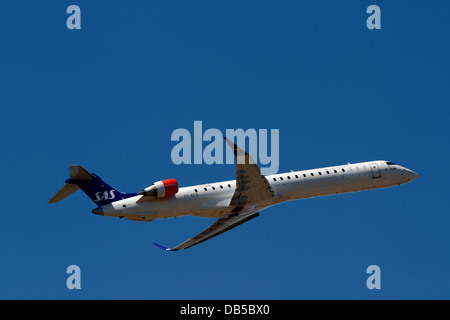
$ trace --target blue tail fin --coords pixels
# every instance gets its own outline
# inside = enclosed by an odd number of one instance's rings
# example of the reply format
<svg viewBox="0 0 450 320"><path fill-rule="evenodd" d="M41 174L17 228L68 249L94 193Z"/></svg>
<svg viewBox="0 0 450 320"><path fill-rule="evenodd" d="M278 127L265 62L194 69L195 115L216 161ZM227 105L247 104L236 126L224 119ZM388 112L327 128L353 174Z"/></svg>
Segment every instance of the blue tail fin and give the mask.
<svg viewBox="0 0 450 320"><path fill-rule="evenodd" d="M75 191L79 188L99 207L123 199L129 198L137 195L137 193L124 193L119 191L112 187L95 174L89 172L80 165L69 165L70 179L65 180L66 184L48 203L58 202Z"/></svg>

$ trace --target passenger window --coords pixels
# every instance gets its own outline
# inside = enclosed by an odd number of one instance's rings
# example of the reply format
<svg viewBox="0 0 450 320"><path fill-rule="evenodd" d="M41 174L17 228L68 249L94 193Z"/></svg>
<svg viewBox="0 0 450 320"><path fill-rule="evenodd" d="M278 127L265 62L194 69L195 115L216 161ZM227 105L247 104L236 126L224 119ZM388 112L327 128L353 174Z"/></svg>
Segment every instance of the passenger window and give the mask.
<svg viewBox="0 0 450 320"><path fill-rule="evenodd" d="M329 171L327 169L326 173L329 174Z"/></svg>
<svg viewBox="0 0 450 320"><path fill-rule="evenodd" d="M280 180L283 180L283 177L280 177Z"/></svg>
<svg viewBox="0 0 450 320"><path fill-rule="evenodd" d="M306 174L303 174L303 177L306 177Z"/></svg>
<svg viewBox="0 0 450 320"><path fill-rule="evenodd" d="M224 186L220 185L220 188L223 189L223 187Z"/></svg>
<svg viewBox="0 0 450 320"><path fill-rule="evenodd" d="M228 187L231 188L231 186L232 185L228 184Z"/></svg>
<svg viewBox="0 0 450 320"><path fill-rule="evenodd" d="M334 170L335 173L337 173L337 170Z"/></svg>
<svg viewBox="0 0 450 320"><path fill-rule="evenodd" d="M298 175L295 175L296 178L298 178Z"/></svg>
<svg viewBox="0 0 450 320"><path fill-rule="evenodd" d="M345 172L345 169L342 169L342 172Z"/></svg>
<svg viewBox="0 0 450 320"><path fill-rule="evenodd" d="M194 189L195 192L198 192L197 189Z"/></svg>
<svg viewBox="0 0 450 320"><path fill-rule="evenodd" d="M207 188L204 188L205 191L207 191Z"/></svg>
<svg viewBox="0 0 450 320"><path fill-rule="evenodd" d="M323 175L322 174L319 170L319 173L318 171L319 175Z"/></svg>
<svg viewBox="0 0 450 320"><path fill-rule="evenodd" d="M290 179L290 176L287 176L288 179Z"/></svg>
<svg viewBox="0 0 450 320"><path fill-rule="evenodd" d="M213 185L212 189L215 190L215 187Z"/></svg>
<svg viewBox="0 0 450 320"><path fill-rule="evenodd" d="M315 176L314 175L311 171L311 174L310 172L311 176Z"/></svg>
<svg viewBox="0 0 450 320"><path fill-rule="evenodd" d="M276 181L276 178L273 178L273 181Z"/></svg>

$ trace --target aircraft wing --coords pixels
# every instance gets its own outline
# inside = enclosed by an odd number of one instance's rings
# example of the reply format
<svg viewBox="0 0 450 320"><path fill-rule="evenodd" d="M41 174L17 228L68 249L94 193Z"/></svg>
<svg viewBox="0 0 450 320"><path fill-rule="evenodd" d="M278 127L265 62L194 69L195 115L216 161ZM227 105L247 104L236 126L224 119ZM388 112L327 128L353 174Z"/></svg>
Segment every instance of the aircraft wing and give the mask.
<svg viewBox="0 0 450 320"><path fill-rule="evenodd" d="M229 205L236 208L232 211L240 211L247 205L253 204L265 200L271 199L275 194L271 186L265 176L261 174L260 169L249 153L243 150L226 137L226 141L233 150L235 155L236 175L236 189Z"/></svg>
<svg viewBox="0 0 450 320"><path fill-rule="evenodd" d="M205 230L194 237L184 242L173 248L165 247L156 243L153 244L164 250L169 251L177 251L181 249L187 249L200 243L210 239L221 234L238 226L258 216L259 216L259 212L255 212L254 210L246 213L241 213L241 214L218 219L217 221Z"/></svg>
<svg viewBox="0 0 450 320"><path fill-rule="evenodd" d="M259 202L270 199L276 195L268 181L264 175L262 175L259 168L249 153L243 150L227 138L225 138L226 141L233 150L235 155L236 173L236 190L230 202L229 206L234 207L231 214L218 220L208 228L194 237L180 244L174 248L165 247L155 243L153 244L166 251L176 251L182 249L186 249L219 235L248 221L260 215L256 207Z"/></svg>

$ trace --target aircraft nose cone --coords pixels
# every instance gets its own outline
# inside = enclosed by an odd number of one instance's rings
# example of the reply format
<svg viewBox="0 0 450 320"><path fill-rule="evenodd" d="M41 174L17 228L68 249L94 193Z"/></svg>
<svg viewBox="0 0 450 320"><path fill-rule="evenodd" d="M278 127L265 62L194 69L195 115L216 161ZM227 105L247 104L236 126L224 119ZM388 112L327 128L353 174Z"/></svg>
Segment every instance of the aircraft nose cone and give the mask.
<svg viewBox="0 0 450 320"><path fill-rule="evenodd" d="M96 208L92 210L92 213L100 215L101 215L105 214L103 213L103 209L99 207Z"/></svg>
<svg viewBox="0 0 450 320"><path fill-rule="evenodd" d="M408 177L409 181L411 181L417 178L418 176L418 174L411 170L408 170Z"/></svg>

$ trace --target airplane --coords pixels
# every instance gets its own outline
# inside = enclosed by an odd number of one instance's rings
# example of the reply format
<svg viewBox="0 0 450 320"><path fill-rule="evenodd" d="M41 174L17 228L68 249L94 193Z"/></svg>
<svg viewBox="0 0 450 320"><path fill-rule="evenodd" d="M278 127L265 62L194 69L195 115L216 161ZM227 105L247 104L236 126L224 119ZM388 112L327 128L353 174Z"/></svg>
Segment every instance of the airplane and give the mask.
<svg viewBox="0 0 450 320"><path fill-rule="evenodd" d="M234 151L236 171L236 179L232 180L179 188L176 179L159 180L139 193L123 193L107 184L98 175L89 172L80 165L69 165L70 178L65 180L65 184L47 203L58 202L80 189L98 206L92 210L93 214L123 218L135 221L150 221L158 219L190 215L217 219L210 227L193 237L172 248L153 243L156 246L166 251L175 251L189 248L217 236L257 217L263 209L287 201L401 185L415 179L419 176L413 171L389 161L380 160L342 165L264 176L250 154L225 137L226 142Z"/></svg>

